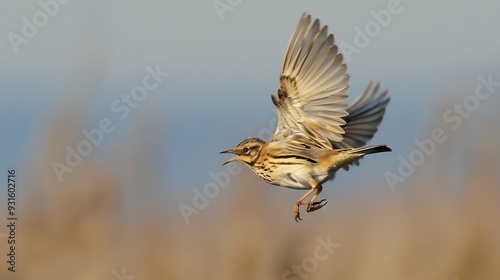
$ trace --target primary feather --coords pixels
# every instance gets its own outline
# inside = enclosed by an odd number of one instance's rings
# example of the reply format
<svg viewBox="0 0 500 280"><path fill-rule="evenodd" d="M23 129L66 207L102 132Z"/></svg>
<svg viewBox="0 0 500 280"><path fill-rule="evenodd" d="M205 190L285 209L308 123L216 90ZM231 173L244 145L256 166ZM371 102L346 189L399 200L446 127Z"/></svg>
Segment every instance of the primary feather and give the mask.
<svg viewBox="0 0 500 280"><path fill-rule="evenodd" d="M332 34L328 35L327 26L320 28L320 22L316 19L311 25L311 16L304 14L301 19L290 41L286 52L280 77L277 97L273 95L272 99L278 111L278 126L271 142L287 142L288 146L303 143L308 143L323 148L335 149L360 147L365 145L373 136L384 115L386 106L390 99L387 95L387 91L378 94L379 84L372 88L371 81L363 93L347 108L347 104L343 102L347 96L349 76L346 72L347 68L342 62L343 57L339 53Z"/></svg>
<svg viewBox="0 0 500 280"><path fill-rule="evenodd" d="M331 142L337 142L342 141L344 131L341 127L347 123L342 119L348 115L346 110L347 104L343 102L347 95L349 77L346 73L346 65L342 63L342 55L338 53L338 48L334 43L333 34L327 35L327 26L320 28L319 20L315 20L311 26L311 17L304 14L301 19L291 39L285 55L278 91L278 96L271 96L278 111L279 120L277 129L272 141L279 141L286 137L294 135L305 136L312 142L326 148L332 148Z"/></svg>

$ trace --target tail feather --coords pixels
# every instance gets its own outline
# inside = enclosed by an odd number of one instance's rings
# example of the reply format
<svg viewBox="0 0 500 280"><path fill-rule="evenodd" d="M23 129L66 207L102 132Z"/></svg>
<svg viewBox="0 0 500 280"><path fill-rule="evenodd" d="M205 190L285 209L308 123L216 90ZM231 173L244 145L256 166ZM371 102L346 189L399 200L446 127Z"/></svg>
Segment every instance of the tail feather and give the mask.
<svg viewBox="0 0 500 280"><path fill-rule="evenodd" d="M388 152L392 151L388 146L384 145L373 145L371 146L367 146L358 148L354 148L350 149L349 153L354 154L361 154L365 155L368 154L384 152Z"/></svg>
<svg viewBox="0 0 500 280"><path fill-rule="evenodd" d="M357 148L353 148L341 149L346 153L352 155L352 156L347 157L345 161L342 165L342 169L348 170L351 165L359 166L359 161L364 155L376 153L387 152L393 151L387 146L385 145L371 145L373 146L368 146Z"/></svg>

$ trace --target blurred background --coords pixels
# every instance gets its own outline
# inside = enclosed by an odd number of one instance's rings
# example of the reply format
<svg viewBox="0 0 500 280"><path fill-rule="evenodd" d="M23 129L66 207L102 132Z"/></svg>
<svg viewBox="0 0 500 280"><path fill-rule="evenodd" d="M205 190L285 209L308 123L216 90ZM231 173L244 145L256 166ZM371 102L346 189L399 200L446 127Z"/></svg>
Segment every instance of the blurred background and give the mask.
<svg viewBox="0 0 500 280"><path fill-rule="evenodd" d="M0 279L423 279L497 279L500 274L500 153L499 144L500 38L498 34L500 1L319 1L311 2L226 0L192 1L40 1L1 1L0 76L0 166L4 175L0 197L0 244ZM322 196L329 204L311 215L303 211L301 224L293 220L293 204L304 192L267 185L247 168L236 164L222 166L229 156L217 154L252 136L268 140L275 130L276 116L270 95L276 91L284 51L300 17L306 11L328 26L346 56L351 77L350 102L373 80L390 90L391 100L385 118L371 144L388 144L394 152L369 156L349 172L339 171L335 181L326 183ZM7 169L17 169L16 273L8 271Z"/></svg>

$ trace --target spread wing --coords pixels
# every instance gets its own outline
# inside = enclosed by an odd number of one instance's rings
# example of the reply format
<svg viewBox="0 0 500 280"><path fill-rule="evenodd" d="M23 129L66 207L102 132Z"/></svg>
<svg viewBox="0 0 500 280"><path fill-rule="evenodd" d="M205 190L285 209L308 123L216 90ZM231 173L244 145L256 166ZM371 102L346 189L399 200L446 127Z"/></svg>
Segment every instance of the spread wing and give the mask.
<svg viewBox="0 0 500 280"><path fill-rule="evenodd" d="M319 20L316 20L311 24L311 16L304 13L292 37L285 55L279 83L278 96L271 96L278 112L278 127L271 141L277 141L289 136L296 136L305 137L318 146L333 148L331 142L342 142L344 131L342 127L346 122L343 118L349 115L345 109L347 105L342 101L347 97L348 83L349 77L346 73L346 65L342 63L343 57L338 52L338 48L334 43L333 35L327 33L327 26L320 27Z"/></svg>
<svg viewBox="0 0 500 280"><path fill-rule="evenodd" d="M332 143L334 148L355 148L364 146L374 135L378 131L378 126L381 122L385 113L385 109L390 100L388 96L388 91L386 90L381 93L378 93L380 86L379 82L372 89L372 83L371 81L365 90L347 109L349 115L344 117L346 124L342 127L346 133L343 136L343 141Z"/></svg>
<svg viewBox="0 0 500 280"><path fill-rule="evenodd" d="M343 118L347 122L343 127L345 133L342 141L338 142L332 143L333 147L337 149L344 148L356 148L364 146L374 135L378 131L378 126L381 122L385 113L385 109L390 100L388 96L388 91L386 90L379 94L378 92L380 85L378 82L372 89L372 83L371 81L365 90L347 109L349 115ZM350 164L342 166L345 170L349 170L350 165L359 165L359 159Z"/></svg>

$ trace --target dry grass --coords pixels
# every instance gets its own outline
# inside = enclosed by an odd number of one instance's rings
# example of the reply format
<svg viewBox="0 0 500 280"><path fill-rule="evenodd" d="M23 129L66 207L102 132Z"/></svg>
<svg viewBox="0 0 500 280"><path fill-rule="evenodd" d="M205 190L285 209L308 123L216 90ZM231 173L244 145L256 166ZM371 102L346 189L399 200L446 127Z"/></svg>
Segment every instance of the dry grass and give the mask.
<svg viewBox="0 0 500 280"><path fill-rule="evenodd" d="M122 147L121 151L140 150L146 159L132 154L110 163L91 157L62 183L56 182L50 167L51 156L72 139L72 126L79 119L66 116L63 124L56 121L36 150L33 162L27 166L30 175L25 181L26 189L20 192L21 219L18 231L18 272L14 275L2 268L0 279L35 279L40 280L75 279L113 279L112 270L120 272L122 268L137 279L281 279L284 272L313 254L317 244L316 238L331 236L332 241L341 245L310 274L310 279L497 279L500 274L500 207L497 158L500 152L496 145L497 134L488 132L479 146L490 145L490 149L480 149L460 185L447 186L435 165L451 164L448 150L444 149L416 174L406 191L390 192L377 196L358 196L343 204L341 199L298 224L292 221L290 204L297 191L282 199L278 208L274 197L269 197L268 189L254 186L263 184L248 172L231 181L232 185L189 225L184 224L177 210L178 198L159 199L155 180L143 181L149 177L147 162L149 144L136 141ZM146 140L157 137L147 131L141 131ZM2 252L7 244L1 243Z"/></svg>

